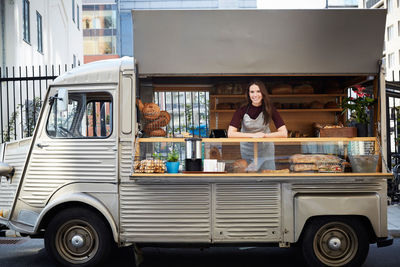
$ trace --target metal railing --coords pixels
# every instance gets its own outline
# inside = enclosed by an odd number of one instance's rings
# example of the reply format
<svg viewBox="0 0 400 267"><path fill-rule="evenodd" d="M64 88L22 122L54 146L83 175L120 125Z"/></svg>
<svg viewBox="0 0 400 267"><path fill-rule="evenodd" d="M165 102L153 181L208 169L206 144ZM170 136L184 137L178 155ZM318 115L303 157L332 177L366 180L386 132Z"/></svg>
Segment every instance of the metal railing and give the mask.
<svg viewBox="0 0 400 267"><path fill-rule="evenodd" d="M53 66L25 67L12 67L0 68L0 139L1 143L9 141L18 140L32 135L48 85L58 76L68 70L68 65L60 66Z"/></svg>
<svg viewBox="0 0 400 267"><path fill-rule="evenodd" d="M190 133L192 135L202 137L208 137L209 125L209 91L189 91L187 92L155 92L154 99L155 99L155 103L159 105L161 109L170 113L171 117L170 123L167 125L166 130L168 136L173 136L186 132Z"/></svg>

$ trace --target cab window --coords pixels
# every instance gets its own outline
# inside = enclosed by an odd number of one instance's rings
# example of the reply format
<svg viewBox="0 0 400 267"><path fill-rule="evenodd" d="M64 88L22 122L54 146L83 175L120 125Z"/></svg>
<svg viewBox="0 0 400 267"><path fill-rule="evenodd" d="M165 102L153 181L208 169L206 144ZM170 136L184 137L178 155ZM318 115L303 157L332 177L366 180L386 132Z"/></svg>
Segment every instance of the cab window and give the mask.
<svg viewBox="0 0 400 267"><path fill-rule="evenodd" d="M66 110L62 111L57 111L57 94L51 106L51 111L48 118L46 130L48 135L53 138L106 138L110 136L112 132L112 122L113 118L112 107L112 98L110 94L97 92L95 93L69 93L68 96L69 102Z"/></svg>

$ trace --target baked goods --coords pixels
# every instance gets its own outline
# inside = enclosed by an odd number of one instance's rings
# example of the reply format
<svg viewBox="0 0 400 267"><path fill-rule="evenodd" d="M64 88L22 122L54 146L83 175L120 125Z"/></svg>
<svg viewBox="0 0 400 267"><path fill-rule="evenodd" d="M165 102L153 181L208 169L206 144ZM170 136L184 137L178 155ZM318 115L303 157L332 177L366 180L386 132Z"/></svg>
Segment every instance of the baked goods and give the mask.
<svg viewBox="0 0 400 267"><path fill-rule="evenodd" d="M157 119L160 115L160 109L158 105L154 103L145 103L143 108L142 111L144 118L148 120L152 120Z"/></svg>
<svg viewBox="0 0 400 267"><path fill-rule="evenodd" d="M170 114L166 111L161 111L159 117L156 119L147 123L144 130L146 131L144 132L151 133L149 132L159 129L157 128L165 127L169 122L171 118Z"/></svg>
<svg viewBox="0 0 400 267"><path fill-rule="evenodd" d="M291 85L287 84L280 84L273 86L271 89L271 94L275 95L282 94L291 94L293 93L293 89Z"/></svg>
<svg viewBox="0 0 400 267"><path fill-rule="evenodd" d="M343 160L338 157L333 155L317 154L296 154L292 156L289 159L291 171L298 172L343 172L344 170L343 164Z"/></svg>
<svg viewBox="0 0 400 267"><path fill-rule="evenodd" d="M139 109L143 115L145 125L143 130L151 137L162 137L166 136L166 131L160 128L166 126L170 122L171 118L170 114L166 111L160 111L160 107L154 103L145 103L143 104L141 100L137 98L136 103Z"/></svg>
<svg viewBox="0 0 400 267"><path fill-rule="evenodd" d="M222 159L221 154L218 148L216 147L212 147L210 150L210 157L208 158L213 159L221 160Z"/></svg>
<svg viewBox="0 0 400 267"><path fill-rule="evenodd" d="M149 131L149 136L152 137L165 137L166 135L166 131L160 128L159 129L153 130L150 132Z"/></svg>
<svg viewBox="0 0 400 267"><path fill-rule="evenodd" d="M325 106L319 101L314 101L312 102L311 103L310 108L313 109L321 109Z"/></svg>
<svg viewBox="0 0 400 267"><path fill-rule="evenodd" d="M141 113L143 111L144 105L140 99L136 99L136 103Z"/></svg>
<svg viewBox="0 0 400 267"><path fill-rule="evenodd" d="M248 165L247 161L243 159L238 159L240 160L236 160L233 164L233 172L236 173L242 173L246 172L246 170L248 166Z"/></svg>
<svg viewBox="0 0 400 267"><path fill-rule="evenodd" d="M304 85L300 85L293 87L293 94L312 94L314 93L314 89L311 85L307 84L302 84Z"/></svg>
<svg viewBox="0 0 400 267"><path fill-rule="evenodd" d="M162 160L156 159L145 159L147 160L138 161L134 161L134 172L137 173L164 173L166 169L166 167Z"/></svg>

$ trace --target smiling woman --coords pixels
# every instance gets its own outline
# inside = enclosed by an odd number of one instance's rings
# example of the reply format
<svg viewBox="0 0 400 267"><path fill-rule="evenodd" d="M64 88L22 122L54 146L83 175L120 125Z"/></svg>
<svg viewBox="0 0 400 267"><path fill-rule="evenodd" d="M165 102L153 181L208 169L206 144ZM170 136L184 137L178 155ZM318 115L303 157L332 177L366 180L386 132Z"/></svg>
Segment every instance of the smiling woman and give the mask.
<svg viewBox="0 0 400 267"><path fill-rule="evenodd" d="M266 86L260 81L254 81L248 84L246 92L247 104L239 108L234 114L228 129L228 137L239 137L268 138L287 137L287 129L284 122L275 108L271 103ZM257 166L253 166L256 170L269 169L274 170L275 168L274 153L275 155L274 143L259 143L258 151L260 151L257 162ZM254 153L253 148L254 144L245 142L241 142L240 147L242 158L251 164L254 159ZM272 119L278 132L271 132L269 125L270 119Z"/></svg>

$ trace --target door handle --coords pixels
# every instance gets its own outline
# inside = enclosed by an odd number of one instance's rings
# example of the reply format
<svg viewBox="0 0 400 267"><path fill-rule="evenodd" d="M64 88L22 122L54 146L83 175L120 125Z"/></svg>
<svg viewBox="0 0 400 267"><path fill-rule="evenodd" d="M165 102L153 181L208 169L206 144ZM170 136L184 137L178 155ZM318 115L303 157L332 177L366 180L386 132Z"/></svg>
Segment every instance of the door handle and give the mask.
<svg viewBox="0 0 400 267"><path fill-rule="evenodd" d="M43 145L39 143L35 145L40 148L48 147L50 145Z"/></svg>

